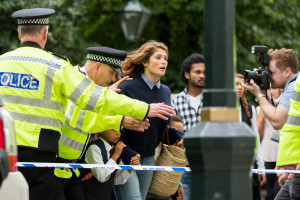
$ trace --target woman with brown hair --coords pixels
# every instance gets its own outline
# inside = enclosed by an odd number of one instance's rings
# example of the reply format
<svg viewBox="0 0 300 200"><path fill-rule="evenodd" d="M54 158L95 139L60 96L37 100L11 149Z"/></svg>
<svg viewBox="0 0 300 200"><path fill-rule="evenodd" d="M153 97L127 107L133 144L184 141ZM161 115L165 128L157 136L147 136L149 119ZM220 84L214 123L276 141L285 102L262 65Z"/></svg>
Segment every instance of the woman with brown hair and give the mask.
<svg viewBox="0 0 300 200"><path fill-rule="evenodd" d="M165 85L160 82L160 78L165 75L168 62L168 49L166 45L160 42L150 40L144 44L139 48L128 55L122 65L122 69L125 75L127 75L134 80L123 82L119 87L121 89L121 93L129 97L149 103L162 103L170 106L171 102L170 98L171 94L170 89ZM140 161L141 165L155 165L154 157L155 149L161 140L169 120L164 120L157 118L149 118L150 128L142 133L140 132L128 130L123 133L121 139L130 147L141 155ZM153 171L133 171L132 175L124 185L115 186L114 189L118 200L143 200L145 199L150 186L153 174ZM180 141L178 145L182 145L182 132L170 127L169 132L171 144L176 143L176 140Z"/></svg>
<svg viewBox="0 0 300 200"><path fill-rule="evenodd" d="M240 107L239 105L240 115L240 121L244 122L250 126L253 130L259 140L259 135L257 127L257 122L256 111L254 106L248 103L245 97L247 91L243 86L242 88L241 81L243 80L244 76L241 74L236 74L235 83L236 81L236 89L238 96ZM260 190L260 186L264 185L266 181L266 177L265 174L253 174L253 200L259 200L261 199ZM260 142L259 142L259 146L257 149L257 154L254 165L254 168L263 169L265 169L261 154Z"/></svg>

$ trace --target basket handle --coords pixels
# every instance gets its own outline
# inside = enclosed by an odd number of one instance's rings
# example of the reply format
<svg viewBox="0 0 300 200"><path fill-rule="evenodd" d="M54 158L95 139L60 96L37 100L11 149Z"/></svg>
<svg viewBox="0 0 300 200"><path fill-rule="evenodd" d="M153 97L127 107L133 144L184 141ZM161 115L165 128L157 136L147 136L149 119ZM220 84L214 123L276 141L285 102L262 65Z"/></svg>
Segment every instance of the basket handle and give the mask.
<svg viewBox="0 0 300 200"><path fill-rule="evenodd" d="M163 147L165 143L165 138L167 140L167 144L170 145L169 132L169 126L166 126L165 132L163 134L162 140L162 144L160 154L163 152Z"/></svg>

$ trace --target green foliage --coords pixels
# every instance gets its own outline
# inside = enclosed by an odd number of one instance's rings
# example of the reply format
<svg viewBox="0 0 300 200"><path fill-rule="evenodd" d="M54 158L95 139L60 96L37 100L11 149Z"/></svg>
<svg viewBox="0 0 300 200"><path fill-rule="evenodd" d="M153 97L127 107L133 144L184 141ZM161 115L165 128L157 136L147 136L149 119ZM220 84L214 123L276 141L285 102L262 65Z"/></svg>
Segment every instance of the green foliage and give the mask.
<svg viewBox="0 0 300 200"><path fill-rule="evenodd" d="M299 45L300 40L298 31L300 27L299 21L300 17L298 10L300 2L296 0L287 1L281 0L274 1L270 0L264 0L256 1L245 0L241 1L236 1L236 23L237 45L237 57L238 67L237 71L240 72L245 69L252 69L255 67L259 67L258 57L251 55L250 50L252 45L265 45L270 48L277 49L285 47L286 48L291 48L295 50L297 56L299 56Z"/></svg>
<svg viewBox="0 0 300 200"><path fill-rule="evenodd" d="M115 11L126 3L126 0L13 0L2 0L0 3L0 21L1 25L0 34L0 54L15 49L20 45L16 33L17 23L9 16L15 11L22 8L45 7L56 9L56 13L50 19L51 24L46 49L68 57L73 64L84 64L85 58L85 48L92 46L108 46L129 51L129 49L135 49L143 43L151 39L164 42L169 48L169 63L166 76L161 80L168 85L172 91L176 93L182 90L185 86L179 76L180 66L185 57L195 52L203 53L204 45L203 36L204 38L204 1L196 0L161 0L157 1L149 0L141 0L139 1L152 11L152 15L138 43L129 45L126 42L116 16ZM300 14L298 11L300 4L299 0L292 0L288 1L282 0L261 0L257 1L243 0L236 0L236 15L237 72L242 73L244 69L252 69L259 66L257 57L251 54L250 49L252 45L265 45L271 48L280 48L284 47L294 49L297 55L299 56L300 39L298 31L300 28Z"/></svg>

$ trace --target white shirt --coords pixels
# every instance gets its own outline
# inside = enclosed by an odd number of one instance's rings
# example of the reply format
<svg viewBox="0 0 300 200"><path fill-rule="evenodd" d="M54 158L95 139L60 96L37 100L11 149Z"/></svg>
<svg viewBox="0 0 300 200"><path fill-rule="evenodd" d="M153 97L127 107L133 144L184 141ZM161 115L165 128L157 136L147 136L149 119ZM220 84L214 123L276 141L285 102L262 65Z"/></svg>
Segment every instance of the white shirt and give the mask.
<svg viewBox="0 0 300 200"><path fill-rule="evenodd" d="M199 107L202 102L203 97L203 93L200 93L198 96L194 97L188 94L187 95L189 99L190 106L196 110L197 111Z"/></svg>
<svg viewBox="0 0 300 200"><path fill-rule="evenodd" d="M100 148L95 144L93 144L86 150L85 162L89 164L104 164L104 163ZM98 181L102 183L107 181L110 177L110 175L116 170L114 169L103 169L95 168L91 170L94 176ZM131 175L127 170L117 170L116 174L114 178L114 185L124 184ZM107 152L107 158L111 157L110 156L109 152L113 147L100 137L100 139L104 142L105 148ZM110 158L106 164L111 165L118 165L114 160ZM120 162L121 166L124 163Z"/></svg>
<svg viewBox="0 0 300 200"><path fill-rule="evenodd" d="M280 130L275 130L270 123L268 119L265 118L264 123L264 128L263 137L261 142L262 148L262 152L263 160L266 162L276 162L277 160L278 149L279 143L275 142L271 140L273 133L279 134L280 132ZM257 108L257 113L261 112L261 110L259 106Z"/></svg>
<svg viewBox="0 0 300 200"><path fill-rule="evenodd" d="M257 148L257 153L256 158L258 169L265 169L264 162L262 156L262 151L261 144L259 141L259 146ZM254 106L251 106L252 110L252 127L251 127L255 134L258 139L260 138L259 135L257 125L257 120L256 111ZM239 121L242 122L241 109L241 104L239 107Z"/></svg>

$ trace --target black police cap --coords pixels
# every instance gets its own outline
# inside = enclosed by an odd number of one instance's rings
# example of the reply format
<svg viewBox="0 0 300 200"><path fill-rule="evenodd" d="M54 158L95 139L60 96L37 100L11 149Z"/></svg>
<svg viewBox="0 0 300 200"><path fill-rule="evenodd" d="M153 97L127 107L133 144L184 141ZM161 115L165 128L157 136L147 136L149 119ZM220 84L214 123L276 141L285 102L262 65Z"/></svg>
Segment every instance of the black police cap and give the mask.
<svg viewBox="0 0 300 200"><path fill-rule="evenodd" d="M86 49L87 55L87 59L93 60L99 62L104 63L108 65L113 68L116 72L121 73L122 60L123 62L127 56L127 53L124 51L119 50L108 47L90 47Z"/></svg>
<svg viewBox="0 0 300 200"><path fill-rule="evenodd" d="M48 25L49 23L49 16L50 16L55 13L55 10L47 8L35 8L31 9L25 9L19 10L15 12L11 15L12 18L16 18L18 21L18 25Z"/></svg>

